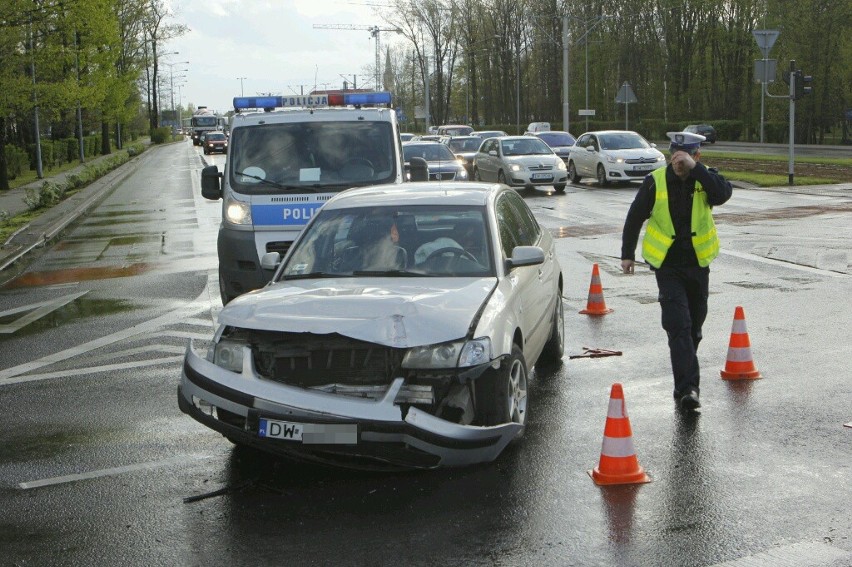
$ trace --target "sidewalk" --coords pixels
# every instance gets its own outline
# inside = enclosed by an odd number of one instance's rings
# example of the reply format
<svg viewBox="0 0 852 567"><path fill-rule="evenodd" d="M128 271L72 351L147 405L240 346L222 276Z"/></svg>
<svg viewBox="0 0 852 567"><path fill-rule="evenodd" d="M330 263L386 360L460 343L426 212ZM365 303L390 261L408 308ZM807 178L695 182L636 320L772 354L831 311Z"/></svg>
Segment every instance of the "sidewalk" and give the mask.
<svg viewBox="0 0 852 567"><path fill-rule="evenodd" d="M10 267L32 250L49 242L66 227L98 203L136 169L140 160L151 151L150 142L146 142L147 150L83 188L73 195L54 206L44 210L39 216L12 236L5 242L0 242L0 272ZM26 212L28 208L24 200L27 194L27 189L38 191L46 181L57 183L65 183L68 176L82 171L86 166L110 158L113 154L105 156L99 156L66 171L52 175L47 174L44 178L20 187L0 192L0 210L5 211L11 216ZM0 282L6 279L0 274Z"/></svg>

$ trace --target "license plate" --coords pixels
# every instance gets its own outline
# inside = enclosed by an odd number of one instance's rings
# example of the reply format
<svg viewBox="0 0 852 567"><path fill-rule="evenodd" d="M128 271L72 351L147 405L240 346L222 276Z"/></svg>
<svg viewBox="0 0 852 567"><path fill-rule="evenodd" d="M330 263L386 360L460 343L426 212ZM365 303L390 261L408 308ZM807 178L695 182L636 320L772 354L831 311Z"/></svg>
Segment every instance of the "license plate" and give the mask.
<svg viewBox="0 0 852 567"><path fill-rule="evenodd" d="M357 444L358 434L356 424L328 424L302 423L260 418L259 423L258 436L261 437L308 444Z"/></svg>
<svg viewBox="0 0 852 567"><path fill-rule="evenodd" d="M553 174L543 173L535 173L531 175L531 179L536 180L549 180L553 178Z"/></svg>
<svg viewBox="0 0 852 567"><path fill-rule="evenodd" d="M634 171L648 171L652 169L652 165L636 165L638 166L634 166Z"/></svg>

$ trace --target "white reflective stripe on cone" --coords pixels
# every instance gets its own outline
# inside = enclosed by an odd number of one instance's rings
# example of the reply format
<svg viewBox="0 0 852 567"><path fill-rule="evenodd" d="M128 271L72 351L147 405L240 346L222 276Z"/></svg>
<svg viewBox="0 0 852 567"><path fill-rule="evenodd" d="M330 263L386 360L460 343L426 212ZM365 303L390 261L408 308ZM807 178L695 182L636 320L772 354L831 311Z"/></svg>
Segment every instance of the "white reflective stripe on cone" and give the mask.
<svg viewBox="0 0 852 567"><path fill-rule="evenodd" d="M729 347L727 355L727 361L738 362L747 362L752 360L752 356L749 347Z"/></svg>
<svg viewBox="0 0 852 567"><path fill-rule="evenodd" d="M601 454L608 457L618 457L620 458L634 456L635 452L634 446L632 441L632 437L617 438L605 437L603 439Z"/></svg>
<svg viewBox="0 0 852 567"><path fill-rule="evenodd" d="M614 398L610 398L608 407L608 411L607 418L627 418L626 407L623 399Z"/></svg>
<svg viewBox="0 0 852 567"><path fill-rule="evenodd" d="M732 334L746 334L747 332L745 319L734 319L732 326Z"/></svg>

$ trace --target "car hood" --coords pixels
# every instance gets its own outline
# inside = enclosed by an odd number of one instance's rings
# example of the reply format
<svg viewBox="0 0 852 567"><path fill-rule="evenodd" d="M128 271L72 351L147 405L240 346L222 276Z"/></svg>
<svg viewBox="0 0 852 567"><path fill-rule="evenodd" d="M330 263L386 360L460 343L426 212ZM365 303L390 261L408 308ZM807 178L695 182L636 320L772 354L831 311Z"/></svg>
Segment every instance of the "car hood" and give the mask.
<svg viewBox="0 0 852 567"><path fill-rule="evenodd" d="M627 159L652 158L655 160L664 154L654 148L639 148L637 149L603 150L601 153L612 156Z"/></svg>
<svg viewBox="0 0 852 567"><path fill-rule="evenodd" d="M453 172L458 171L462 168L461 164L454 160L453 161L427 162L428 170L431 172Z"/></svg>
<svg viewBox="0 0 852 567"><path fill-rule="evenodd" d="M258 330L323 334L337 333L354 339L400 348L439 343L464 337L483 302L488 298L496 284L496 277L480 278L413 278L402 281L398 278L348 278L286 281L239 297L225 307L219 314L219 324Z"/></svg>
<svg viewBox="0 0 852 567"><path fill-rule="evenodd" d="M525 166L550 165L556 165L558 161L561 164L561 160L558 156L551 154L541 154L537 155L511 156L504 156L504 161L508 163L517 163Z"/></svg>

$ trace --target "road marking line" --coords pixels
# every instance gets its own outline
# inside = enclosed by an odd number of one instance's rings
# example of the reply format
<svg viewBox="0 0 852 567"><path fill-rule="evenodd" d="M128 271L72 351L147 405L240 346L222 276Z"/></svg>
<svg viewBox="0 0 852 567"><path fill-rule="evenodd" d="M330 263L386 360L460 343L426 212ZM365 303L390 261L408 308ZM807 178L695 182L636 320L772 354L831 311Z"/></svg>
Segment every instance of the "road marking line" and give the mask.
<svg viewBox="0 0 852 567"><path fill-rule="evenodd" d="M19 488L23 490L27 490L49 486L69 483L84 480L111 476L144 470L148 470L185 463L188 460L201 460L213 458L211 455L192 455L188 456L175 457L163 460L111 468L38 480L19 483Z"/></svg>
<svg viewBox="0 0 852 567"><path fill-rule="evenodd" d="M9 324L0 325L0 334L11 334L16 332L22 328L37 320L87 294L89 290L64 296L51 300L23 306L0 312L0 317L4 317L27 311L28 313Z"/></svg>
<svg viewBox="0 0 852 567"><path fill-rule="evenodd" d="M179 355L185 353L186 348L184 346L158 344L156 345L147 345L108 353L87 359L87 362L91 363L116 360L120 357L137 355L138 354L146 354L161 353Z"/></svg>
<svg viewBox="0 0 852 567"><path fill-rule="evenodd" d="M24 383L57 378L80 376L95 373L146 367L177 363L183 360L183 355L141 361L137 361L91 367L70 369L66 370L47 373L19 376L0 380L0 386Z"/></svg>

